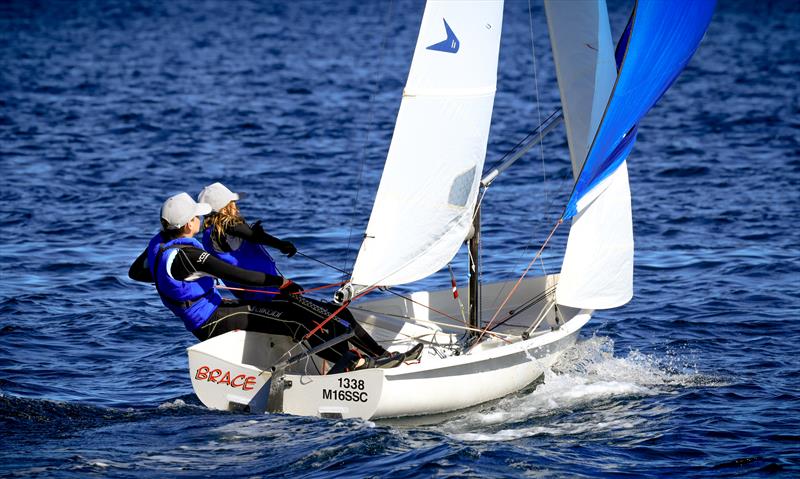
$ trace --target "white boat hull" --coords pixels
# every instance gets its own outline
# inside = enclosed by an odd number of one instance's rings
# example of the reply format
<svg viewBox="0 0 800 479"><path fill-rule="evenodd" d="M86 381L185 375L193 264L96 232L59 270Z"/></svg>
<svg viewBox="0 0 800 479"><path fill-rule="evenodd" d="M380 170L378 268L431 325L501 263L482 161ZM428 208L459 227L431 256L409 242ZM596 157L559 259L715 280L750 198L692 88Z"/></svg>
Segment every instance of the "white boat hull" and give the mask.
<svg viewBox="0 0 800 479"><path fill-rule="evenodd" d="M524 388L537 380L562 352L574 343L580 330L591 317L591 311L576 311L566 322L551 330L549 326L528 339L501 339L495 336L484 340L465 354L440 357L442 351L432 342L419 362L388 369L370 369L332 375L320 374L324 367L321 360L315 359L313 364L302 362L291 365L283 374L271 371L271 367L291 346L289 339L251 332L233 331L188 348L191 378L196 394L207 407L225 410L246 409L252 411L269 411L308 416L373 419L434 414L462 409L500 398ZM365 321L376 337L383 335L412 336L414 341L421 337L413 331L431 331L406 323L397 331L382 329L375 322ZM439 328L430 336L434 339L449 336ZM438 293L430 293L434 299Z"/></svg>

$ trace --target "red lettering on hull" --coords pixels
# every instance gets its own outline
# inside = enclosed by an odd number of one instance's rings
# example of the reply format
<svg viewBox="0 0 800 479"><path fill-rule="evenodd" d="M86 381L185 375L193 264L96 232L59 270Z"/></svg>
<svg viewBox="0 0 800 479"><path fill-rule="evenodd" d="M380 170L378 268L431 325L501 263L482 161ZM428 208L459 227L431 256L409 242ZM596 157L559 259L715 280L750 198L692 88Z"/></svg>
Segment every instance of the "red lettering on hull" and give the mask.
<svg viewBox="0 0 800 479"><path fill-rule="evenodd" d="M234 388L241 389L246 391L254 389L256 382L256 377L251 375L239 374L231 378L231 372L218 369L212 369L207 366L201 366L196 370L195 377L196 380L212 382L221 385L225 385Z"/></svg>

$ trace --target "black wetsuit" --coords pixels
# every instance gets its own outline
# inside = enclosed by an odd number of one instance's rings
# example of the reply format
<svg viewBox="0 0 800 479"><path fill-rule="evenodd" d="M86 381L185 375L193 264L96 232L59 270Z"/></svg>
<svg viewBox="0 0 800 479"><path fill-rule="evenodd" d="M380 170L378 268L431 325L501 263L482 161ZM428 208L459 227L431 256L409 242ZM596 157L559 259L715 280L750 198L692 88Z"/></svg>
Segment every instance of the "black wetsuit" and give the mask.
<svg viewBox="0 0 800 479"><path fill-rule="evenodd" d="M265 232L259 221L250 226L246 223L242 223L226 228L225 233L222 237L216 234L211 234L211 239L213 246L217 251L228 252L232 250L226 239L227 235L233 236L249 242L268 246L277 249L283 253L291 256L297 251L292 242L281 240Z"/></svg>
<svg viewBox="0 0 800 479"><path fill-rule="evenodd" d="M298 341L338 308L334 305L306 298L296 298L282 295L266 303L226 299L203 325L192 332L201 341L235 330L244 330L289 336ZM170 268L170 276L180 281L196 279L205 274L228 281L255 286L280 286L285 280L281 277L240 268L214 257L204 250L192 246L178 249ZM354 346L371 356L378 356L387 352L355 320L350 312L345 309L308 340L313 347L353 329L355 336L348 341ZM137 281L152 282L152 276L147 265L147 250L135 260L129 271L129 277ZM348 351L347 342L342 342L332 348L318 353L320 357L335 363Z"/></svg>

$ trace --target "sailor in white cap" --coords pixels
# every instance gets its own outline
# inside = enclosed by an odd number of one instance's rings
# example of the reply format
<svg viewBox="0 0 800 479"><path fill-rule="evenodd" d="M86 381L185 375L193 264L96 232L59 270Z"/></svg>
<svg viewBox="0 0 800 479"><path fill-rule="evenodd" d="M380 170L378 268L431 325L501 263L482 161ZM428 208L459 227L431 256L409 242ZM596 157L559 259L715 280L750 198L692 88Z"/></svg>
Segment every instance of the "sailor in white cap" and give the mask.
<svg viewBox="0 0 800 479"><path fill-rule="evenodd" d="M240 268L217 258L208 253L194 237L200 230L200 215L207 214L212 208L206 203L196 203L186 192L167 198L161 210L162 231L151 240L151 244L132 266L131 271L146 267L164 305L183 320L185 327L199 339L205 340L232 330L247 330L289 336L299 341L318 324L320 318L284 299L303 290L290 280L277 275ZM367 367L392 367L419 357L421 347L412 354L388 353L373 340L346 309L337 315L337 319L308 339L312 346L321 344L352 329L356 334L349 342L366 354L354 356L348 349L347 342L341 342L316 354L334 364L331 373ZM274 287L283 299L265 303L223 299L215 286L215 278L252 287ZM314 303L332 313L337 307L321 302ZM143 273L128 273L132 278L147 281ZM153 247L155 241L162 242Z"/></svg>
<svg viewBox="0 0 800 479"><path fill-rule="evenodd" d="M291 242L279 239L267 233L259 220L251 225L247 223L238 208L237 201L243 196L233 192L221 183L217 182L202 188L197 201L211 205L212 212L205 217L202 241L204 248L216 257L236 266L275 275L280 275L275 261L264 246L274 248L291 258L298 250ZM239 299L262 301L269 301L273 296L256 291L242 291L241 285L235 284L227 284L238 289L230 291Z"/></svg>

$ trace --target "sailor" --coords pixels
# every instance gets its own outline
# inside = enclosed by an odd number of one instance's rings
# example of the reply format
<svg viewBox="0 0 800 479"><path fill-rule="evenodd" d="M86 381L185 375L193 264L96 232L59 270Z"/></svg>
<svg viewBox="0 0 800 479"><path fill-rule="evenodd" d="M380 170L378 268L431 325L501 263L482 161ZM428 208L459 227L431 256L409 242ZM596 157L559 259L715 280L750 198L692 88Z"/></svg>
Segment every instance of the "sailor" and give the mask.
<svg viewBox="0 0 800 479"><path fill-rule="evenodd" d="M207 214L212 210L208 204L196 203L186 192L167 198L161 210L162 231L151 239L147 249L135 261L129 272L130 278L141 281L153 281L164 305L183 321L186 328L202 341L237 329L289 336L298 341L316 326L321 319L287 299L293 294L300 293L303 289L289 279L232 265L210 255L194 237L199 231L201 222L199 216ZM372 339L345 309L307 341L312 347L345 333L350 327L356 335L348 341L361 351L350 352L345 341L318 353L320 357L333 363L332 373L371 367L392 367L419 357L422 347L416 347L407 353L389 353ZM282 298L266 304L247 301L223 299L215 287L214 277L250 286L276 288ZM334 306L304 298L304 303L311 301L329 314L335 311ZM149 275L141 271L143 267L149 269Z"/></svg>
<svg viewBox="0 0 800 479"><path fill-rule="evenodd" d="M250 226L240 213L236 201L240 200L240 195L233 192L221 183L217 182L203 188L198 197L198 202L210 204L212 212L204 217L202 242L204 249L216 257L233 265L271 275L279 275L276 262L264 246L275 248L290 258L298 252L293 243L279 239L267 233L258 220ZM243 288L242 284L226 282L227 286L238 289L231 289L231 293L239 299L252 300L263 302L272 300L273 295L255 291L251 288ZM276 292L276 288L266 288L262 290ZM251 289L250 291L242 291L241 289Z"/></svg>

